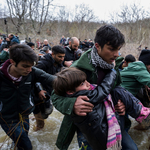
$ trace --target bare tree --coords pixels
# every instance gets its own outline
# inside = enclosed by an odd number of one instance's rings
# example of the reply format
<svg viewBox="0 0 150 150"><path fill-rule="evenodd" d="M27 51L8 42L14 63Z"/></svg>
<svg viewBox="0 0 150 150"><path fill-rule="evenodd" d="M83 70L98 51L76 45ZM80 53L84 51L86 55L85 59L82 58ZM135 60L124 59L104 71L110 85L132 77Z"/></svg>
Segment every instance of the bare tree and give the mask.
<svg viewBox="0 0 150 150"><path fill-rule="evenodd" d="M22 29L26 32L29 28L28 26L29 20L31 21L31 25L32 31L36 32L36 33L40 34L42 29L45 24L46 20L49 10L50 6L52 6L52 4L53 0L6 0L9 10L10 17L12 22L15 26L17 30L17 32L21 33ZM22 28L21 27L22 25Z"/></svg>
<svg viewBox="0 0 150 150"><path fill-rule="evenodd" d="M98 18L94 15L94 14L93 10L89 8L89 6L83 3L84 4L78 5L76 5L75 8L74 14L72 16L72 22L74 22L74 28L76 28L75 32L73 33L77 35L77 37L83 38L82 37L82 36L85 37L87 37L89 32L90 26L91 24L88 23L94 21Z"/></svg>
<svg viewBox="0 0 150 150"><path fill-rule="evenodd" d="M143 21L140 21L148 17L149 15L145 10L141 4L137 3L132 3L134 4L127 5L123 5L121 8L121 12L117 13L118 17L118 20L122 23L124 23L124 25L127 37L128 37L128 41L132 41L133 42L137 41L140 43L141 43L140 41L144 41L142 40L143 38L143 34L144 36L143 32L146 32L142 29L143 23Z"/></svg>
<svg viewBox="0 0 150 150"><path fill-rule="evenodd" d="M10 17L12 22L15 26L17 30L17 32L21 33L20 26L21 28L21 26L24 22L24 17L27 12L28 9L27 4L27 0L16 0L18 1L14 0L6 0L8 6Z"/></svg>

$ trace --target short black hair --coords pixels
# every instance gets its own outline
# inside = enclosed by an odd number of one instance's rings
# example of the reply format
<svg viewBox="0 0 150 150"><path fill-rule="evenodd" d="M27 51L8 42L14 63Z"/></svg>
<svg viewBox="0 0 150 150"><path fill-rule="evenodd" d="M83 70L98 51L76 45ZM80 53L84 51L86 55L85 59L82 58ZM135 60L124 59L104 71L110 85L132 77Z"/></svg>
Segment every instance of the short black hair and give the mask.
<svg viewBox="0 0 150 150"><path fill-rule="evenodd" d="M29 62L34 64L34 62L37 62L37 56L35 52L34 52L30 46L23 44L16 44L12 46L9 50L9 55L10 59L14 60L16 63L16 67L20 61L24 61Z"/></svg>
<svg viewBox="0 0 150 150"><path fill-rule="evenodd" d="M46 52L47 51L49 51L49 47L47 46L45 46L41 49Z"/></svg>
<svg viewBox="0 0 150 150"><path fill-rule="evenodd" d="M106 43L107 44L111 46L115 49L116 49L120 46L123 46L125 44L125 40L124 36L118 29L111 25L105 25L101 27L97 30L96 35L94 41L94 42L99 44L101 47L102 49Z"/></svg>
<svg viewBox="0 0 150 150"><path fill-rule="evenodd" d="M27 45L31 46L29 47L35 46L35 44L31 42L28 42Z"/></svg>
<svg viewBox="0 0 150 150"><path fill-rule="evenodd" d="M125 60L127 63L130 62L135 62L136 61L135 57L131 54L127 55L126 54Z"/></svg>
<svg viewBox="0 0 150 150"><path fill-rule="evenodd" d="M64 47L59 45L55 45L57 46L53 46L52 49L52 53L56 54L61 53L61 54L65 54L66 51Z"/></svg>

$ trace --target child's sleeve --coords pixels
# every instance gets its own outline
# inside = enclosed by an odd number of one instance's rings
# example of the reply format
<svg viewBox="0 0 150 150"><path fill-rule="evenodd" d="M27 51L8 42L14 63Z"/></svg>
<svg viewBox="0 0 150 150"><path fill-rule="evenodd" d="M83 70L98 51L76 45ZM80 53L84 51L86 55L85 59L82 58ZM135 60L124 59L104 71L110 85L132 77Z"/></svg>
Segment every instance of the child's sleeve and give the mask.
<svg viewBox="0 0 150 150"><path fill-rule="evenodd" d="M103 101L110 93L113 88L115 82L116 76L116 75L115 71L111 70L113 71L109 71L111 72L107 74L100 85L98 85L93 91L89 91L92 93L88 94L93 96L90 96L90 102L94 104L94 105Z"/></svg>

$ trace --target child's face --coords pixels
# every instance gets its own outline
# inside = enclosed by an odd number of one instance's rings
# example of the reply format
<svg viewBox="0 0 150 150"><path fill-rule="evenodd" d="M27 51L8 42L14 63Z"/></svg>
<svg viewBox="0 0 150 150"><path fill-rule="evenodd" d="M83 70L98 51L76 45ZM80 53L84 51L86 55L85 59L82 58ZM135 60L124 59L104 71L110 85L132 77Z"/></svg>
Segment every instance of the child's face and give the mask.
<svg viewBox="0 0 150 150"><path fill-rule="evenodd" d="M89 90L90 88L90 84L91 83L87 82L87 80L86 80L80 84L75 90L75 92L83 90Z"/></svg>

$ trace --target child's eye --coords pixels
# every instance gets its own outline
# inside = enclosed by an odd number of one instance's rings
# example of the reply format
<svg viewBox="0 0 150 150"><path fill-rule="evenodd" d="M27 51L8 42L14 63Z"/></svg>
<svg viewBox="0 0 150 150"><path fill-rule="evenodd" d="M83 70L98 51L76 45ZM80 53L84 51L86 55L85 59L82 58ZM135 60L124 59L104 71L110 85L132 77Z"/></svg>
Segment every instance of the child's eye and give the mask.
<svg viewBox="0 0 150 150"><path fill-rule="evenodd" d="M81 85L84 85L84 82L82 82Z"/></svg>

